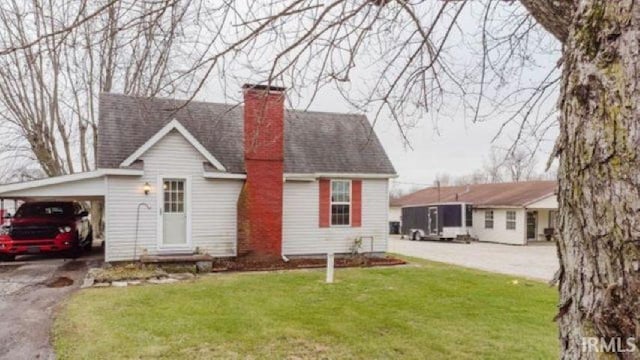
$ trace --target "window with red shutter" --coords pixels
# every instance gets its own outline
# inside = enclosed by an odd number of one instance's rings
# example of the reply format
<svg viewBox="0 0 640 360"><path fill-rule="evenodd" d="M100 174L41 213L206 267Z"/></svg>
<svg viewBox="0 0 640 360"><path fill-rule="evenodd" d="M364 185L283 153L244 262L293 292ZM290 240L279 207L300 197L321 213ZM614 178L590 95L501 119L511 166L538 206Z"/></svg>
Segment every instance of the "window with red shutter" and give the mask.
<svg viewBox="0 0 640 360"><path fill-rule="evenodd" d="M351 223L352 227L361 227L362 219L362 180L352 180L352 219Z"/></svg>
<svg viewBox="0 0 640 360"><path fill-rule="evenodd" d="M320 179L319 182L319 227L330 227L330 179Z"/></svg>

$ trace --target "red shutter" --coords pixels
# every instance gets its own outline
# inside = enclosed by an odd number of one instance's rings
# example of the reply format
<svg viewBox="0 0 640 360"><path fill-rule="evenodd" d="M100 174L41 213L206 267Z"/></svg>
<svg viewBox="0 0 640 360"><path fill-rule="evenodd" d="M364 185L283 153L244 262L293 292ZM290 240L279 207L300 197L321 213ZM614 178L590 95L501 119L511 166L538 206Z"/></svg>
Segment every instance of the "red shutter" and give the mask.
<svg viewBox="0 0 640 360"><path fill-rule="evenodd" d="M352 222L351 220L352 227L361 227L362 219L362 180L353 180L352 183Z"/></svg>
<svg viewBox="0 0 640 360"><path fill-rule="evenodd" d="M330 227L330 179L320 179L319 182L319 227Z"/></svg>

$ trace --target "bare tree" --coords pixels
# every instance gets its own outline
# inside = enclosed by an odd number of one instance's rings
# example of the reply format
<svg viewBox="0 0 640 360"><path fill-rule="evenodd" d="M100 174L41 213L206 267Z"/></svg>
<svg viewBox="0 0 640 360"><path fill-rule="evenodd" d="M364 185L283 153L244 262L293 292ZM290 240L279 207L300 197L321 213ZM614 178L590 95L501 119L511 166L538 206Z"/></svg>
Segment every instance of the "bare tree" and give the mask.
<svg viewBox="0 0 640 360"><path fill-rule="evenodd" d="M417 191L423 188L423 186L416 184L408 184L400 183L393 181L390 186L389 195L390 200L394 200ZM408 185L410 186L403 186Z"/></svg>
<svg viewBox="0 0 640 360"><path fill-rule="evenodd" d="M535 166L536 164L534 154L529 152L522 148L518 148L508 153L505 159L504 164L511 181L513 182L517 182L535 179Z"/></svg>
<svg viewBox="0 0 640 360"><path fill-rule="evenodd" d="M483 184L490 183L489 178L486 172L481 169L477 169L472 172L466 175L459 176L454 178L453 185L458 186L476 184Z"/></svg>
<svg viewBox="0 0 640 360"><path fill-rule="evenodd" d="M182 37L183 26L189 3L171 0L132 2L106 0L92 1L69 1L41 0L30 2L12 0L0 3L0 47L12 49L0 57L0 124L3 128L3 137L10 141L0 151L6 173L5 182L24 178L25 168L33 169L33 162L41 166L42 172L31 171L27 174L53 176L94 169L97 140L98 115L97 102L99 93L113 91L142 96L150 96L174 93L181 82L190 78L177 68L182 58L177 40ZM102 203L96 201L91 205L95 237L101 237ZM78 25L66 31L59 31L60 24L74 23ZM90 16L91 21L76 21ZM41 41L30 41L35 36Z"/></svg>
<svg viewBox="0 0 640 360"><path fill-rule="evenodd" d="M500 156L496 147L492 147L490 152L488 161L485 161L483 165L483 169L487 177L487 182L492 183L496 183L503 182L504 177L503 172L504 157Z"/></svg>
<svg viewBox="0 0 640 360"><path fill-rule="evenodd" d="M483 121L499 114L506 115L503 128L518 123L511 151L529 134L541 139L553 127L560 132L553 155L558 158L559 204L560 305L557 317L563 359L594 359L598 354L582 350L585 337L626 340L640 333L640 278L636 266L640 253L640 221L638 215L640 200L640 132L637 119L640 115L637 67L640 33L640 3L633 0L520 0L520 4L510 1L448 1L411 3L398 0L327 1L293 0L285 2L265 0L200 3L199 12L207 15L202 25L212 36L193 46L203 52L191 66L204 74L192 96L202 89L209 74L219 73L239 81L245 75L268 84L279 82L290 86L292 94L311 88L310 102L324 86L335 86L356 108L372 111L374 120L386 116L396 122L402 135L425 111L445 111L448 102L458 100L474 121ZM35 33L0 50L0 55L52 46L63 36L89 21L95 10ZM454 44L469 45L478 52L477 67L460 63ZM351 82L362 68L371 76L358 83L368 91L354 91ZM544 55L557 58L559 66L542 68L537 60ZM460 23L478 20L476 34L465 34ZM558 111L539 111L541 105L558 99ZM616 352L618 358L639 359L640 353ZM65 154L64 145L57 151Z"/></svg>
<svg viewBox="0 0 640 360"><path fill-rule="evenodd" d="M100 92L116 91L128 94L147 96L172 93L176 90L176 78L180 75L176 70L176 62L181 60L174 43L180 36L180 27L187 10L186 6L179 7L177 1L127 3L120 1L66 1L41 0L32 2L10 1L0 3L0 47L14 49L0 57L0 120L14 143L10 149L2 149L5 156L33 155L47 176L91 170L95 165L94 157L97 132L97 97ZM92 16L92 21L81 22L71 31L58 32L59 25L84 16ZM43 40L31 43L30 39L35 36Z"/></svg>
<svg viewBox="0 0 640 360"><path fill-rule="evenodd" d="M453 185L454 178L449 174L447 173L439 173L435 175L435 180L434 178L433 186L446 186Z"/></svg>

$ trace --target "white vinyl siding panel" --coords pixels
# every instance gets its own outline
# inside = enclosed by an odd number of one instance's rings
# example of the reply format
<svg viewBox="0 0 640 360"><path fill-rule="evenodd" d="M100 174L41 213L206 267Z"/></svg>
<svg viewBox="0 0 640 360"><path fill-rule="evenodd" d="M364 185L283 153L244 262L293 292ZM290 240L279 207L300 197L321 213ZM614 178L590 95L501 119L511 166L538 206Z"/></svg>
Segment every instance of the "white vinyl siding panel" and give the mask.
<svg viewBox="0 0 640 360"><path fill-rule="evenodd" d="M2 194L3 197L59 197L73 197L77 198L86 197L97 197L102 196L106 193L104 177L96 177L92 178L55 184L7 192Z"/></svg>
<svg viewBox="0 0 640 360"><path fill-rule="evenodd" d="M497 208L492 209L473 209L473 225L471 235L475 237L480 241L500 243L522 245L526 244L526 214L524 208L503 209ZM516 230L507 230L505 225L506 223L507 211L515 211L516 219ZM493 228L489 229L485 228L485 212L488 210L493 210Z"/></svg>
<svg viewBox="0 0 640 360"><path fill-rule="evenodd" d="M374 180L364 179L362 183L362 227L335 227L319 228L319 181L307 182L298 182L292 181L284 183L283 230L283 255L299 255L324 254L328 252L341 253L348 253L356 237L374 237L374 252L386 252L388 236L388 180ZM371 243L369 239L364 238L362 251L371 251Z"/></svg>
<svg viewBox="0 0 640 360"><path fill-rule="evenodd" d="M158 175L191 177L191 214L192 218L191 225L192 247L214 256L236 256L237 201L244 180L208 179L203 178L203 163L207 160L178 132L172 131L140 157L144 162L144 176L135 178L119 176L108 176L107 210L106 261L132 260L135 236L136 218L136 210L139 204L143 202L151 206L151 211L141 206L136 256L139 257L145 250L150 254L157 254L158 244L157 223L160 213L157 198L162 189L156 189ZM152 189L146 197L143 190L145 182L150 182Z"/></svg>
<svg viewBox="0 0 640 360"><path fill-rule="evenodd" d="M389 208L389 216L388 221L391 222L401 222L402 207L401 209L401 207L393 206Z"/></svg>

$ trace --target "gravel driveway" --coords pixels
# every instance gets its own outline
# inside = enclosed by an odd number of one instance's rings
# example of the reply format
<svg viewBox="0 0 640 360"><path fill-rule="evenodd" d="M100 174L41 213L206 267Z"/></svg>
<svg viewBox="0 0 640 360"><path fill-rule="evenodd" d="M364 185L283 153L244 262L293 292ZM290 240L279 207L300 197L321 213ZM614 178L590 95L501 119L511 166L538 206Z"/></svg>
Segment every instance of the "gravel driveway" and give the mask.
<svg viewBox="0 0 640 360"><path fill-rule="evenodd" d="M559 266L556 249L553 244L547 244L523 246L518 246L476 242L469 244L447 242L402 240L397 236L391 236L389 240L389 252L472 268L499 273L547 281L551 280Z"/></svg>
<svg viewBox="0 0 640 360"><path fill-rule="evenodd" d="M16 262L0 263L0 359L53 359L54 355L50 342L50 333L54 315L58 304L81 285L89 263L101 263L100 255L91 255L77 260L69 260L54 258L20 257Z"/></svg>

